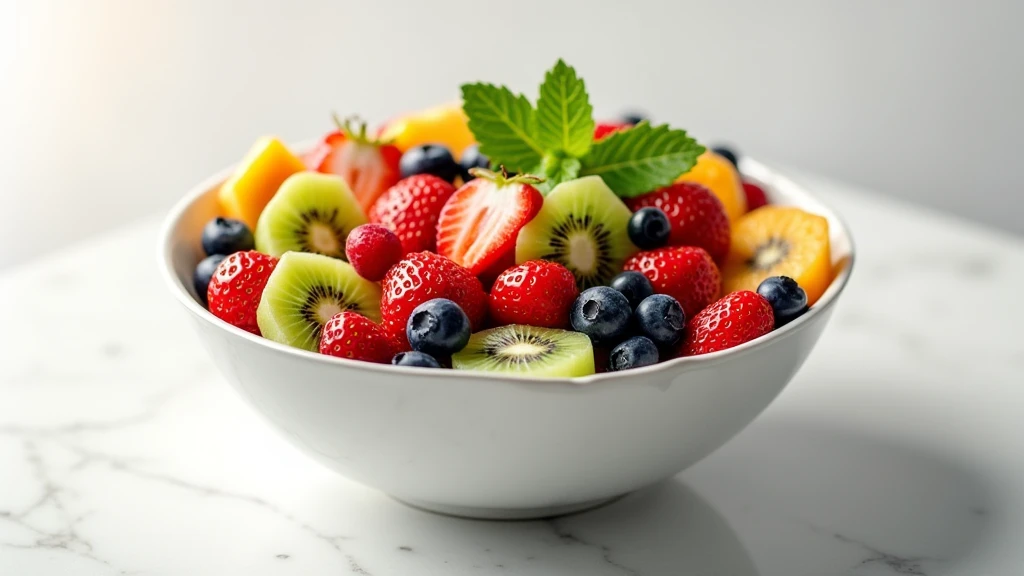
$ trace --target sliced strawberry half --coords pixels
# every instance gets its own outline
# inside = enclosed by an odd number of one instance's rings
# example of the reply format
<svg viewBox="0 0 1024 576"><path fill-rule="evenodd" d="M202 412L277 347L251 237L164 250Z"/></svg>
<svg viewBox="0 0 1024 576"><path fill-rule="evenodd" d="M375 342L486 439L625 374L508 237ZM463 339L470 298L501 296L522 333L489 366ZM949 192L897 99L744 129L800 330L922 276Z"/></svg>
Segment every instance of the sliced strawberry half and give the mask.
<svg viewBox="0 0 1024 576"><path fill-rule="evenodd" d="M514 249L519 230L537 215L543 203L543 195L532 185L540 181L536 178L525 174L512 177L482 169L474 169L470 171L476 177L457 190L448 200L441 212L438 223L437 242L437 252L468 269L475 275L479 275Z"/></svg>
<svg viewBox="0 0 1024 576"><path fill-rule="evenodd" d="M309 167L317 171L341 176L351 189L365 214L379 196L401 179L399 164L402 155L398 148L387 142L368 135L365 123L349 120L343 121L334 117L338 129L325 135L319 144L304 159Z"/></svg>

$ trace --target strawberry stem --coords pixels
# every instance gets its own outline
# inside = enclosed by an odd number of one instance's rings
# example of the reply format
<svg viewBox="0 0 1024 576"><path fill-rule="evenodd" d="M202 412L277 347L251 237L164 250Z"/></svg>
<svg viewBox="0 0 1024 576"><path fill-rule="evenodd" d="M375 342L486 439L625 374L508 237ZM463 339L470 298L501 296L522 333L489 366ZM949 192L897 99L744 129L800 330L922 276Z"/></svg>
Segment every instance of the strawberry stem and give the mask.
<svg viewBox="0 0 1024 576"><path fill-rule="evenodd" d="M355 115L347 117L343 120L336 113L332 112L332 118L338 130L348 139L367 144L378 146L391 145L393 140L387 139L381 139L370 136L367 131L367 123Z"/></svg>
<svg viewBox="0 0 1024 576"><path fill-rule="evenodd" d="M529 174L519 174L510 177L504 165L501 165L498 172L482 168L470 168L469 173L475 177L485 179L493 182L499 187L520 184L536 185L544 182L545 178Z"/></svg>

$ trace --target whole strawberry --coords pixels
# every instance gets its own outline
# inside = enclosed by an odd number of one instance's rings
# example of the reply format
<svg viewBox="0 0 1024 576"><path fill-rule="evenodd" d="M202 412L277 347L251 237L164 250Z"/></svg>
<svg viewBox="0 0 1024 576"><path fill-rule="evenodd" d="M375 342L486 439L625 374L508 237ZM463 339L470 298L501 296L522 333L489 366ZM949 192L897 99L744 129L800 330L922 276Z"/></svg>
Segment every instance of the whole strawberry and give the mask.
<svg viewBox="0 0 1024 576"><path fill-rule="evenodd" d="M734 347L759 337L771 331L774 326L773 310L769 302L755 292L747 291L737 291L729 294L711 305L692 318L687 325L687 335L682 348L684 356L705 354Z"/></svg>
<svg viewBox="0 0 1024 576"><path fill-rule="evenodd" d="M569 324L569 314L573 303L579 294L574 275L562 264L541 260L532 260L511 268L499 275L491 289L490 300L490 312L493 323L497 325L518 324L550 328L567 328Z"/></svg>
<svg viewBox="0 0 1024 576"><path fill-rule="evenodd" d="M382 328L360 314L350 311L343 311L332 317L323 328L319 348L320 353L338 357L377 363L389 363L394 355L399 351L398 346Z"/></svg>
<svg viewBox="0 0 1024 576"><path fill-rule="evenodd" d="M403 179L383 193L371 207L368 216L370 222L383 225L395 232L401 241L405 253L435 250L439 215L445 204L456 190L451 184L433 175L421 174Z"/></svg>
<svg viewBox="0 0 1024 576"><path fill-rule="evenodd" d="M683 308L686 316L691 318L717 298L721 290L721 276L718 268L708 253L702 248L689 246L663 248L639 253L626 260L623 270L640 272L648 278L657 293L667 294L675 298Z"/></svg>
<svg viewBox="0 0 1024 576"><path fill-rule="evenodd" d="M260 336L256 313L265 285L278 260L271 256L255 251L246 251L233 253L219 264L208 286L207 297L210 312L228 323Z"/></svg>
<svg viewBox="0 0 1024 576"><path fill-rule="evenodd" d="M722 263L728 254L730 246L730 226L728 217L722 204L715 195L702 185L688 182L680 182L648 194L627 200L627 205L634 211L650 206L660 208L668 217L671 227L669 246L697 246L705 249L717 263Z"/></svg>
<svg viewBox="0 0 1024 576"><path fill-rule="evenodd" d="M406 326L413 309L420 304L435 298L447 298L460 306L469 318L474 331L481 329L486 316L488 299L479 280L467 270L443 256L428 252L410 253L390 269L382 281L382 297L381 304L382 326L385 332L398 342L403 349L408 349Z"/></svg>

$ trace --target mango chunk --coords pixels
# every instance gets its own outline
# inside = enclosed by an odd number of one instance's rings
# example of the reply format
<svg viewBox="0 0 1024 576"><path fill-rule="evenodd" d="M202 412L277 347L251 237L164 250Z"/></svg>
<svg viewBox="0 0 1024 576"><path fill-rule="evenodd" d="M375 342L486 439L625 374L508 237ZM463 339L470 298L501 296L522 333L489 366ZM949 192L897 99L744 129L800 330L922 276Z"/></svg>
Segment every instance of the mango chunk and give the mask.
<svg viewBox="0 0 1024 576"><path fill-rule="evenodd" d="M721 202L730 221L734 221L747 212L746 198L740 175L732 164L724 157L709 150L698 157L696 165L688 172L678 178L677 182L687 181L702 185L709 189Z"/></svg>
<svg viewBox="0 0 1024 576"><path fill-rule="evenodd" d="M296 156L278 139L271 137L262 137L254 144L231 177L223 183L219 191L219 199L224 216L240 219L248 225L251 229L255 229L258 219L264 208L287 178L306 169L303 161Z"/></svg>
<svg viewBox="0 0 1024 576"><path fill-rule="evenodd" d="M462 109L461 102L444 104L397 117L388 122L381 132L381 139L392 140L394 145L403 153L413 147L428 144L441 144L448 148L457 160L465 149L476 141L468 126L468 119Z"/></svg>

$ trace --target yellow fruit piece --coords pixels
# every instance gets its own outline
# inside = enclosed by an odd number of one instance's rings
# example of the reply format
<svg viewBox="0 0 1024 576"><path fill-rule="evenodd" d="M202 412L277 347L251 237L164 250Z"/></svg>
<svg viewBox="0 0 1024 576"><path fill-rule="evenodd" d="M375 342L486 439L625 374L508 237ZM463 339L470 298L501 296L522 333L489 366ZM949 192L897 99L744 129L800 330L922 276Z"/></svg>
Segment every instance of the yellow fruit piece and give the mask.
<svg viewBox="0 0 1024 576"><path fill-rule="evenodd" d="M399 117L388 122L381 135L383 140L393 140L393 144L404 153L407 149L426 144L442 144L450 150L457 161L465 148L475 143L475 139L468 126L468 119L462 109L461 103L448 103Z"/></svg>
<svg viewBox="0 0 1024 576"><path fill-rule="evenodd" d="M270 137L262 137L254 144L240 164L231 178L224 182L219 191L219 200L225 216L239 219L246 223L251 229L255 229L260 214L285 180L292 175L306 169L304 163L289 151L287 147L277 139Z"/></svg>
<svg viewBox="0 0 1024 576"><path fill-rule="evenodd" d="M732 228L730 253L723 269L723 286L726 293L741 290L755 290L765 278L773 276L787 276L793 278L806 292L809 305L813 305L827 288L832 278L832 269L828 222L825 218L793 207L766 206L753 211L737 220Z"/></svg>
<svg viewBox="0 0 1024 576"><path fill-rule="evenodd" d="M730 221L734 221L747 212L746 198L739 173L732 164L725 158L709 150L700 155L693 169L678 178L677 181L686 181L700 184L712 191L722 203Z"/></svg>

